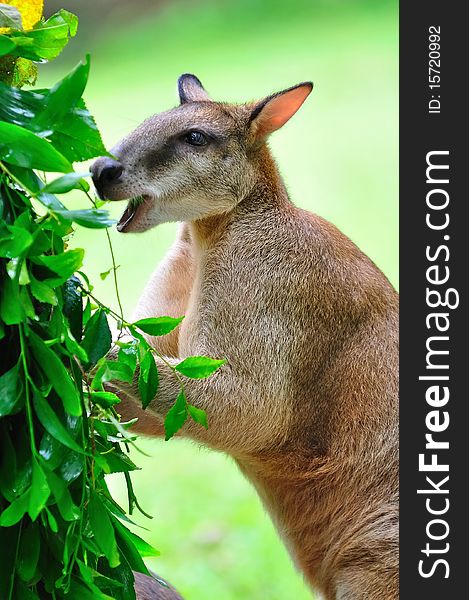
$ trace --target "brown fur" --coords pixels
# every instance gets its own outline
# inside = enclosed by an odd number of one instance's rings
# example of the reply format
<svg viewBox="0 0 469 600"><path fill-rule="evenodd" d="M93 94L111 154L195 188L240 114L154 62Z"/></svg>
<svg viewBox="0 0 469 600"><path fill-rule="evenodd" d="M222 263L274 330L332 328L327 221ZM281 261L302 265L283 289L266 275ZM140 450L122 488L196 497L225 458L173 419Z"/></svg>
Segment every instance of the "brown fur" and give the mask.
<svg viewBox="0 0 469 600"><path fill-rule="evenodd" d="M136 596L138 600L183 600L176 590L170 586L167 582L162 583L161 579L154 577L150 577L141 573L134 572Z"/></svg>
<svg viewBox="0 0 469 600"><path fill-rule="evenodd" d="M176 242L146 288L135 316L187 315L174 336L151 341L173 363L193 354L227 358L227 364L208 380L186 380L185 387L190 402L208 412L209 431L188 420L180 434L232 455L245 475L255 486L297 565L310 585L330 600L395 600L398 596L398 397L398 296L381 271L342 233L324 219L297 208L291 203L265 141L265 132L295 112L312 89L303 84L255 104L236 106L210 102L198 80L186 78L187 89L180 107L156 116L124 140L115 152L125 169L119 180L101 191L112 200L135 194L147 194L145 209L137 213L128 230L143 230L188 211ZM146 412L139 410L136 385L115 387L123 399L121 412L127 416L141 415L140 430L146 434L162 435L162 420L178 394L178 383L163 361L156 360L160 375L159 393ZM210 127L226 136L217 146L196 150L177 147L168 153L169 140L189 125L199 128ZM155 158L151 166L137 169L151 152ZM102 164L93 167L98 184ZM182 176L174 189L167 183ZM157 157L166 147L164 160Z"/></svg>

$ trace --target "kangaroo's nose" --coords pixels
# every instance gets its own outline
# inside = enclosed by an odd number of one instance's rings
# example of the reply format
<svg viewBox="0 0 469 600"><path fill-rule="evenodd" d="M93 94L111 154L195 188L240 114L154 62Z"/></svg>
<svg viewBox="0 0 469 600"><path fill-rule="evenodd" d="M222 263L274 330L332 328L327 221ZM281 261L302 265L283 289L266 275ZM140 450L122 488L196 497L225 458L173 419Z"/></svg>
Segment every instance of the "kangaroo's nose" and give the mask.
<svg viewBox="0 0 469 600"><path fill-rule="evenodd" d="M122 165L117 161L108 157L101 157L95 161L95 162L91 167L92 178L97 191L100 197L104 199L104 192L106 185L115 182L121 175L123 171Z"/></svg>

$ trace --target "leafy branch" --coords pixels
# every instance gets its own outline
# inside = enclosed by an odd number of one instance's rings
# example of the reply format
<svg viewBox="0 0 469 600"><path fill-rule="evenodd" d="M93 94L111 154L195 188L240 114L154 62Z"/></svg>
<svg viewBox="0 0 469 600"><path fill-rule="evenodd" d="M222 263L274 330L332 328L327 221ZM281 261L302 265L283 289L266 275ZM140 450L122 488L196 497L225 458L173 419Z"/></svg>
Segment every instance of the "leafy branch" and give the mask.
<svg viewBox="0 0 469 600"><path fill-rule="evenodd" d="M189 404L184 392L184 378L206 378L225 362L202 357L190 357L173 366L150 345L145 336L164 336L178 326L182 319L162 317L126 322L119 293L116 261L108 230L114 221L89 194L88 173L73 172L72 164L107 153L94 120L82 99L90 68L89 56L52 88L25 92L18 87L31 79L35 61L53 59L76 32L77 18L63 9L46 21L18 11L15 7L0 3L0 356L0 547L13 549L0 563L0 599L87 598L126 600L134 598L133 571L148 572L142 558L158 552L126 527L132 521L110 495L105 476L111 473L122 473L126 482L130 515L136 507L144 514L134 494L130 474L138 468L129 457L128 449L137 441L131 429L135 419L123 423L118 414L120 398L106 389L106 381L137 382L144 410L158 392L158 372L155 355L172 369L180 384L180 392L165 419L166 439L171 438L189 417L207 428L206 413ZM99 301L83 269L84 250L67 248L76 226L106 231L119 313ZM92 208L69 210L58 197L74 190L91 200ZM108 318L116 320L120 334L113 344ZM108 360L111 348L118 360ZM51 181L51 173L63 174ZM28 5L42 8L41 1Z"/></svg>

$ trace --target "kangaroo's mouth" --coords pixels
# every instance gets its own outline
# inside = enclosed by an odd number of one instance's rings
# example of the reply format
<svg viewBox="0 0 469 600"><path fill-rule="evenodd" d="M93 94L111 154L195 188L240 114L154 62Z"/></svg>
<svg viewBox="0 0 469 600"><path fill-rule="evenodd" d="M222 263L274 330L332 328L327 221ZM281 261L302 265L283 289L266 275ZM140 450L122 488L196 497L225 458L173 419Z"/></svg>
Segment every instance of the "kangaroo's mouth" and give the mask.
<svg viewBox="0 0 469 600"><path fill-rule="evenodd" d="M139 196L130 199L126 208L116 226L119 232L125 232L137 215L141 206L144 204L147 197L143 196Z"/></svg>

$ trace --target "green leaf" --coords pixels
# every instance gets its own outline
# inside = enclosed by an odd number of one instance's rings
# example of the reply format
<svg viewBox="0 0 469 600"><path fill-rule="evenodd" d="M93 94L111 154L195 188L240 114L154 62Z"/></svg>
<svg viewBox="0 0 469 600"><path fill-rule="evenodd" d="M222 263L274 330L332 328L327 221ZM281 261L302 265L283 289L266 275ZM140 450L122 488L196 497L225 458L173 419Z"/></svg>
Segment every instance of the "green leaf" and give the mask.
<svg viewBox="0 0 469 600"><path fill-rule="evenodd" d="M83 324L86 325L91 317L91 310L92 312L91 306L91 302L89 298L87 298L83 311ZM88 285L88 289L90 289L89 287Z"/></svg>
<svg viewBox="0 0 469 600"><path fill-rule="evenodd" d="M54 124L49 123L47 131L42 131L39 127L35 126L33 120L37 113L44 109L48 90L44 90L40 93L36 91L27 91L6 85L0 81L0 98L3 100L0 103L0 120L20 126L30 130L43 136L50 128ZM30 179L36 180L34 174L28 174ZM36 186L28 185L27 187L34 191Z"/></svg>
<svg viewBox="0 0 469 600"><path fill-rule="evenodd" d="M31 190L33 193L37 193L43 186L42 181L38 177L33 170L13 165L9 165L9 170L15 179L17 179L20 185L25 189ZM0 98L4 97L3 91L4 87L0 81ZM2 120L2 112L4 108L0 102L0 120ZM32 208L32 205L27 204L28 208ZM26 198L22 195L22 201ZM11 87L6 89L12 89Z"/></svg>
<svg viewBox="0 0 469 600"><path fill-rule="evenodd" d="M69 279L81 266L83 262L84 253L84 249L74 249L55 255L45 255L34 257L33 261L46 267L58 275L60 277L52 279L56 283L62 283Z"/></svg>
<svg viewBox="0 0 469 600"><path fill-rule="evenodd" d="M46 110L49 99L49 90L24 91L0 83L0 120L20 126L49 139L60 153L71 161L81 161L91 158L108 154L103 144L99 131L93 118L87 109L82 98L69 111L54 122L50 120L45 125L45 130L40 123L35 122L36 115ZM58 203L50 193L44 202ZM45 187L41 182L37 182L36 186ZM31 184L26 187L35 191Z"/></svg>
<svg viewBox="0 0 469 600"><path fill-rule="evenodd" d="M33 459L32 466L32 480L29 498L29 503L28 512L33 522L45 506L51 492L45 475L37 460Z"/></svg>
<svg viewBox="0 0 469 600"><path fill-rule="evenodd" d="M15 553L11 551L2 553L2 559L0 562L0 598L4 598L7 599L10 594L10 586L12 575L15 571L16 564ZM20 526L18 525L14 527L0 527L0 547L6 549L16 548L20 535ZM122 598L118 600L126 600ZM135 600L135 594L133 599Z"/></svg>
<svg viewBox="0 0 469 600"><path fill-rule="evenodd" d="M39 444L39 454L49 469L54 469L59 466L67 455L72 454L77 455L65 447L49 434L45 432Z"/></svg>
<svg viewBox="0 0 469 600"><path fill-rule="evenodd" d="M33 243L33 239L30 233L25 229L11 225L7 225L0 233L0 257L13 258L21 256Z"/></svg>
<svg viewBox="0 0 469 600"><path fill-rule="evenodd" d="M81 516L80 509L74 504L69 490L66 483L52 471L46 470L45 472L49 486L57 504L57 506L62 517L66 521L73 521L78 520Z"/></svg>
<svg viewBox="0 0 469 600"><path fill-rule="evenodd" d="M57 297L53 289L45 283L36 279L30 274L30 289L32 294L35 298L41 302L57 306Z"/></svg>
<svg viewBox="0 0 469 600"><path fill-rule="evenodd" d="M15 583L15 590L16 596L14 597L18 600L41 600L37 593L35 592L20 579L17 579Z"/></svg>
<svg viewBox="0 0 469 600"><path fill-rule="evenodd" d="M27 285L30 283L30 278L26 263L26 261L22 260L21 262L21 266L19 275L18 282L20 286Z"/></svg>
<svg viewBox="0 0 469 600"><path fill-rule="evenodd" d="M190 415L194 421L202 425L206 429L208 429L208 425L207 416L205 411L196 407L192 405L188 404L187 408Z"/></svg>
<svg viewBox="0 0 469 600"><path fill-rule="evenodd" d="M75 356L84 364L88 364L89 362L88 356L86 352L78 343L75 339L70 331L67 329L64 333L65 341L65 345L69 353Z"/></svg>
<svg viewBox="0 0 469 600"><path fill-rule="evenodd" d="M116 404L120 403L120 398L115 394L111 392L91 392L91 401L101 406L102 408L107 409Z"/></svg>
<svg viewBox="0 0 469 600"><path fill-rule="evenodd" d="M80 341L82 336L83 318L83 300L81 290L82 283L79 278L73 275L63 284L63 313L67 318L70 326L70 330L75 340Z"/></svg>
<svg viewBox="0 0 469 600"><path fill-rule="evenodd" d="M17 572L23 581L28 582L32 579L35 573L39 558L40 548L40 540L39 529L37 523L30 523L22 530L20 548L18 554Z"/></svg>
<svg viewBox="0 0 469 600"><path fill-rule="evenodd" d="M8 325L19 324L24 320L26 316L24 308L21 300L18 282L7 277L5 277L3 281L3 285L0 296L0 316L4 323Z"/></svg>
<svg viewBox="0 0 469 600"><path fill-rule="evenodd" d="M67 452L65 460L60 463L59 470L60 475L62 479L68 483L72 482L80 476L83 472L84 468L83 461L83 457L78 454L71 451Z"/></svg>
<svg viewBox="0 0 469 600"><path fill-rule="evenodd" d="M62 8L56 13L51 18L52 22L55 18L61 17L59 18L64 21L68 25L69 29L69 34L72 38L76 35L79 21L76 15Z"/></svg>
<svg viewBox="0 0 469 600"><path fill-rule="evenodd" d="M181 390L177 398L175 403L168 412L165 418L164 424L165 432L165 440L168 441L183 425L187 419L188 411L188 405L183 391Z"/></svg>
<svg viewBox="0 0 469 600"><path fill-rule="evenodd" d="M74 222L83 227L94 229L98 229L107 228L116 223L116 220L111 218L107 210L89 209L85 209L81 210L58 210L54 211L57 215Z"/></svg>
<svg viewBox="0 0 469 600"><path fill-rule="evenodd" d="M96 583L100 588L105 587L117 587L121 588L123 587L122 583L109 577L107 577L96 571L87 565L84 564L81 560L77 559L77 563L79 567L80 573L82 576L84 581L89 584L92 584Z"/></svg>
<svg viewBox="0 0 469 600"><path fill-rule="evenodd" d="M29 490L11 503L0 515L0 527L9 527L19 522L27 511L28 509L30 492Z"/></svg>
<svg viewBox="0 0 469 600"><path fill-rule="evenodd" d="M21 15L17 7L8 5L2 3L0 6L0 28L8 28L20 30L22 29L22 20Z"/></svg>
<svg viewBox="0 0 469 600"><path fill-rule="evenodd" d="M106 271L100 273L100 279L104 281L109 275L113 269L113 267L112 267Z"/></svg>
<svg viewBox="0 0 469 600"><path fill-rule="evenodd" d="M48 222L47 221L42 224L42 229L47 231L48 230L52 231L59 236L64 237L74 232L70 222L60 218L58 218ZM55 211L64 209L63 205L58 200L53 194L45 194L41 192L37 192L36 198L41 204L55 213Z"/></svg>
<svg viewBox="0 0 469 600"><path fill-rule="evenodd" d="M91 386L93 390L97 389L105 382L116 380L118 380L130 383L133 379L133 371L127 364L116 361L104 361L99 366L94 377Z"/></svg>
<svg viewBox="0 0 469 600"><path fill-rule="evenodd" d="M58 356L46 345L42 339L31 330L29 330L29 339L31 350L38 365L50 382L62 401L66 412L73 416L81 416L81 409L80 398L69 373L66 370Z"/></svg>
<svg viewBox="0 0 469 600"><path fill-rule="evenodd" d="M199 379L207 378L227 362L224 360L217 360L202 356L193 356L185 359L176 366L176 370L188 378Z"/></svg>
<svg viewBox="0 0 469 600"><path fill-rule="evenodd" d="M134 326L146 333L153 336L161 336L167 334L178 326L184 317L176 318L165 316L161 316L161 317L141 319L132 324Z"/></svg>
<svg viewBox="0 0 469 600"><path fill-rule="evenodd" d="M45 506L45 510L47 517L49 527L53 533L58 533L58 525L57 521L52 513Z"/></svg>
<svg viewBox="0 0 469 600"><path fill-rule="evenodd" d="M72 161L83 161L96 156L110 156L104 145L101 136L94 120L82 99L75 108L63 118L61 122L54 127L54 132L50 139L59 152Z"/></svg>
<svg viewBox="0 0 469 600"><path fill-rule="evenodd" d="M96 543L107 559L110 567L115 568L120 564L120 560L116 542L114 528L112 524L107 510L99 497L96 493L92 493L88 505L88 514L90 525L94 535Z"/></svg>
<svg viewBox="0 0 469 600"><path fill-rule="evenodd" d="M113 516L111 516L117 536L117 540L120 551L122 552L133 570L139 572L149 575L149 572L144 563L136 547L133 534Z"/></svg>
<svg viewBox="0 0 469 600"><path fill-rule="evenodd" d="M83 581L76 576L72 576L70 588L66 598L70 600L116 600L114 596L103 593L99 587L93 583L85 586Z"/></svg>
<svg viewBox="0 0 469 600"><path fill-rule="evenodd" d="M113 598L102 593L96 586L92 585L87 585L82 581L75 577L71 577L70 588L66 596L67 600L113 600Z"/></svg>
<svg viewBox="0 0 469 600"><path fill-rule="evenodd" d="M69 111L75 107L81 98L87 82L90 67L89 56L86 56L85 62L81 62L68 74L60 81L51 88L48 93L44 110L37 114L33 120L34 124L41 129L47 129L49 123L55 123L60 121ZM52 193L61 193L56 191L58 190L53 191L47 190ZM61 186L56 184L56 188Z"/></svg>
<svg viewBox="0 0 469 600"><path fill-rule="evenodd" d="M99 359L106 355L110 348L112 340L106 314L103 310L99 309L92 316L89 320L86 326L83 339L81 344L88 356L90 365L93 365L97 363Z"/></svg>
<svg viewBox="0 0 469 600"><path fill-rule="evenodd" d="M73 170L71 163L51 145L52 144L23 128L13 124L0 121L0 160L22 167L38 169L44 171L62 172L66 173Z"/></svg>
<svg viewBox="0 0 469 600"><path fill-rule="evenodd" d="M0 56L3 56L10 53L16 46L16 44L8 37L4 35L0 35Z"/></svg>
<svg viewBox="0 0 469 600"><path fill-rule="evenodd" d="M77 27L77 17L62 8L61 10L53 15L48 19L37 24L32 30L25 32L13 32L12 37L17 46L14 52L15 55L30 59L35 61L43 59L47 60L51 60L57 57L68 42L70 36L74 37Z"/></svg>
<svg viewBox="0 0 469 600"><path fill-rule="evenodd" d="M112 594L113 600L136 600L135 587L134 588L135 581L132 569L128 561L121 551L120 557L121 559L121 563L118 568L111 569L104 563L99 565L100 572L118 581L122 584L122 588L110 588L103 586L103 590Z"/></svg>
<svg viewBox="0 0 469 600"><path fill-rule="evenodd" d="M17 485L17 459L15 451L7 425L7 421L3 420L4 427L0 427L0 493L10 502L14 501L20 492ZM19 441L17 434L15 441L16 444L20 443L21 437Z"/></svg>
<svg viewBox="0 0 469 600"><path fill-rule="evenodd" d="M57 415L47 401L38 390L35 390L33 396L33 403L36 414L40 422L46 431L65 446L79 453L84 453L82 448L78 445L65 428Z"/></svg>
<svg viewBox="0 0 469 600"><path fill-rule="evenodd" d="M82 178L89 176L89 173L69 173L56 179L44 186L42 190L43 193L58 194L66 193L74 189L83 189L88 192L90 185ZM70 212L69 210L64 212Z"/></svg>
<svg viewBox="0 0 469 600"><path fill-rule="evenodd" d="M11 487L7 491L12 492L9 497L6 495L10 501L21 495L30 488L32 472L29 432L27 430L26 423L22 423L20 419L15 419L15 428L11 431L14 437L14 450L9 448L11 441L7 428L4 428L3 435L7 437L7 442L3 444L3 450L10 459L15 459L9 464L2 462L2 490L5 491L5 485ZM6 472L8 468L11 469L11 474Z"/></svg>
<svg viewBox="0 0 469 600"><path fill-rule="evenodd" d="M125 473L137 470L139 469L126 454L116 449L112 452L109 452L97 439L96 444L96 449L102 453L100 454L95 454L95 459L97 463L103 470L106 474L113 473Z"/></svg>
<svg viewBox="0 0 469 600"><path fill-rule="evenodd" d="M155 397L159 384L158 371L151 351L147 351L140 363L140 370L138 380L138 386L142 404L142 408L146 409L149 404Z"/></svg>
<svg viewBox="0 0 469 600"><path fill-rule="evenodd" d="M59 123L55 125L53 135L50 137L51 141L58 150L71 161L83 161L98 156L110 156L105 148L95 121L87 109L84 101L82 99L75 108L70 111Z"/></svg>
<svg viewBox="0 0 469 600"><path fill-rule="evenodd" d="M136 368L137 360L137 351L136 347L133 343L132 345L127 345L120 348L118 355L118 361L121 363L127 364L134 374Z"/></svg>
<svg viewBox="0 0 469 600"><path fill-rule="evenodd" d="M19 295L20 301L24 310L25 315L31 319L38 320L35 311L30 295L28 290L24 286L20 288Z"/></svg>
<svg viewBox="0 0 469 600"><path fill-rule="evenodd" d="M125 535L138 551L141 557L152 557L159 556L160 552L137 535L132 532L116 519L113 516L113 521L116 527L122 535Z"/></svg>
<svg viewBox="0 0 469 600"><path fill-rule="evenodd" d="M21 267L22 262L20 258L16 257L11 259L7 264L6 262L6 269L7 273L10 278L10 279L14 280L16 279L18 274Z"/></svg>
<svg viewBox="0 0 469 600"><path fill-rule="evenodd" d="M0 417L16 413L20 411L24 404L24 398L22 392L22 386L20 383L18 376L18 366L16 365L0 377Z"/></svg>

